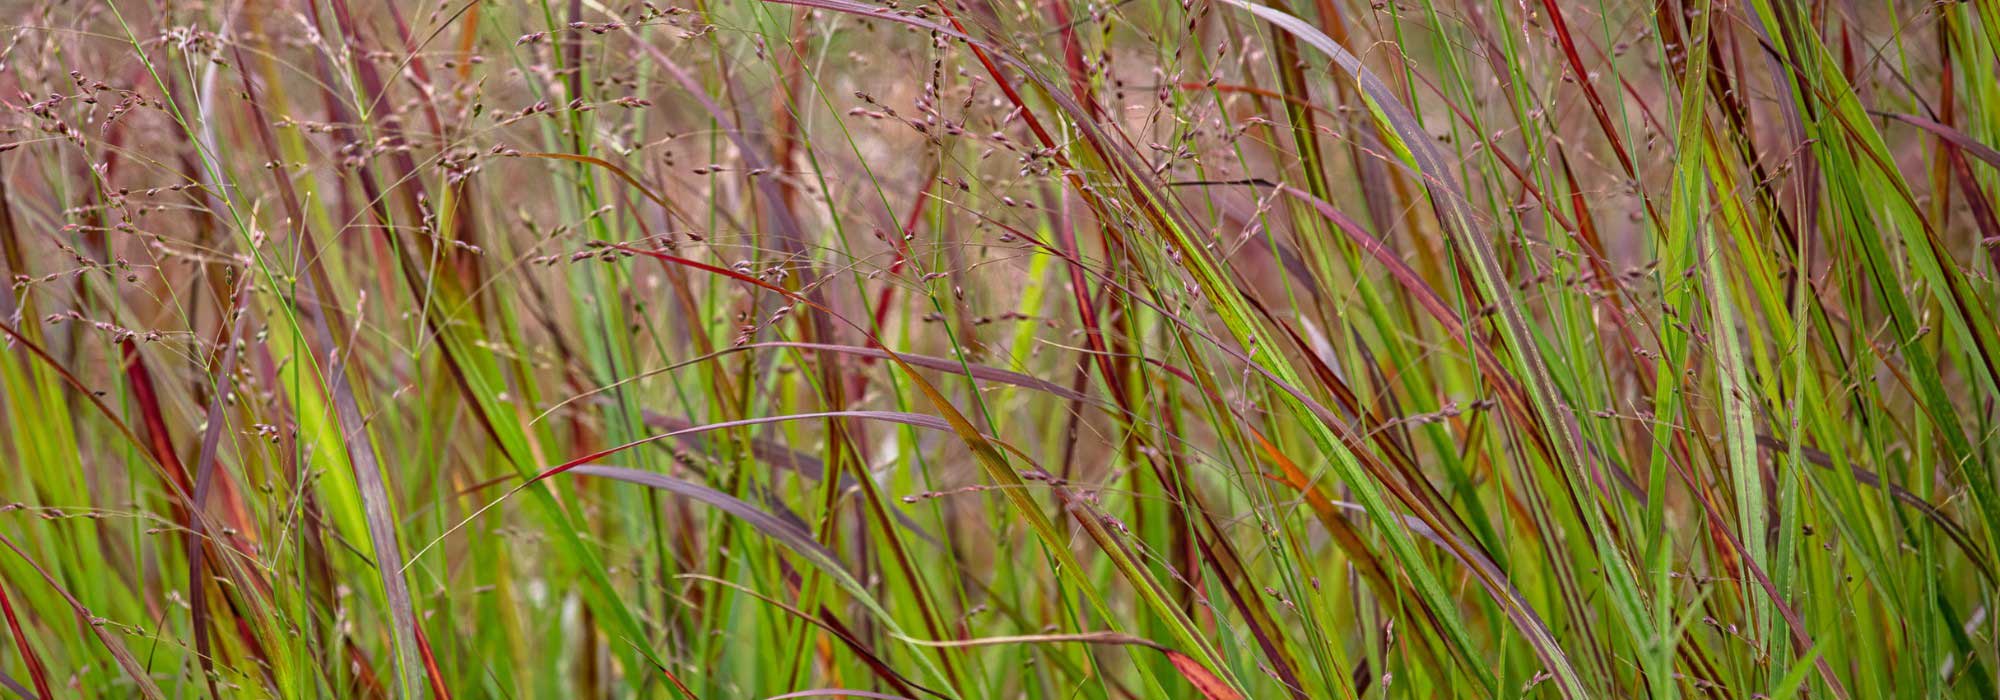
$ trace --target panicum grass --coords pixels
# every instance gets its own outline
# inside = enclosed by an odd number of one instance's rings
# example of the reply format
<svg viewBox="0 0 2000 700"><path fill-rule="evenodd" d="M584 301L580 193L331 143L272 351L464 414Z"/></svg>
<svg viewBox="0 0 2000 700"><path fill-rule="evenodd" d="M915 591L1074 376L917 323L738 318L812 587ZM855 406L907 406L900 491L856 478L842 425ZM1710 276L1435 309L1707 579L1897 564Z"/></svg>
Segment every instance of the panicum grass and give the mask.
<svg viewBox="0 0 2000 700"><path fill-rule="evenodd" d="M0 460L0 691L27 698L1640 698L1994 698L2000 651L2000 211L2000 4L1738 0L1145 0L699 0L687 5L569 0L24 0L0 6Z"/></svg>

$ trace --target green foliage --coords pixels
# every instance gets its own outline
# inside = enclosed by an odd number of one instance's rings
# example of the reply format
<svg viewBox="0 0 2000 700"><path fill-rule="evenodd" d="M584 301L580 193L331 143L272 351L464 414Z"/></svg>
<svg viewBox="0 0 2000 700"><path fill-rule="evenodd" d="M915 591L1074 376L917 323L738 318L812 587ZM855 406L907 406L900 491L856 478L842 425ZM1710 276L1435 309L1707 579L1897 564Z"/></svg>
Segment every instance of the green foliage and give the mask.
<svg viewBox="0 0 2000 700"><path fill-rule="evenodd" d="M2000 283L2000 3L1191 0L1181 3L767 0L691 4L465 0L146 3L100 0L0 7L0 421L1 687L22 698L788 698L1995 697L2000 627Z"/></svg>

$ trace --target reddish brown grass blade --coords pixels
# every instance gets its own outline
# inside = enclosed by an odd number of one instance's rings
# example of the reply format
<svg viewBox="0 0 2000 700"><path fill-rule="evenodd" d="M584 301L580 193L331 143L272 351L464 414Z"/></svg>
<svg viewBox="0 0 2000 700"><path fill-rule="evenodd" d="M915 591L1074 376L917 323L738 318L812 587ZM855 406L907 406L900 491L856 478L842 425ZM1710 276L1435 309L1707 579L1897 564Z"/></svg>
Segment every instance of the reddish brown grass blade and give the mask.
<svg viewBox="0 0 2000 700"><path fill-rule="evenodd" d="M51 688L44 664L30 643L18 619L10 598L4 586L0 586L0 612L3 612L10 631L15 641L25 666L40 698L52 700L57 697Z"/></svg>
<svg viewBox="0 0 2000 700"><path fill-rule="evenodd" d="M207 580L205 574L208 546L205 508L215 480L222 429L226 421L222 411L230 402L238 356L236 350L250 316L244 312L251 286L246 280L242 285L229 312L228 330L223 339L221 360L215 380L217 386L206 415L206 425L196 466L196 473L188 520L185 546L189 557L189 582L190 608L197 654L210 698L220 698L209 636L210 618Z"/></svg>
<svg viewBox="0 0 2000 700"><path fill-rule="evenodd" d="M1996 169L2000 169L2000 150L1980 142L1956 128L1917 115L1889 113L1881 115L1919 128L1947 141Z"/></svg>
<svg viewBox="0 0 2000 700"><path fill-rule="evenodd" d="M1922 129L1946 141L1952 146L1948 155L1954 175L1966 197L1984 237L1984 246L1994 270L2000 273L2000 220L1997 220L1993 205L1974 179L1961 154L1967 152L1993 168L2000 169L2000 151L1978 141L1958 129L1923 117L1904 114L1888 114L1887 117Z"/></svg>
<svg viewBox="0 0 2000 700"><path fill-rule="evenodd" d="M1165 652L1169 661L1183 677L1187 680L1208 700L1243 700L1243 696L1217 677L1208 669L1195 660L1180 652L1170 650Z"/></svg>

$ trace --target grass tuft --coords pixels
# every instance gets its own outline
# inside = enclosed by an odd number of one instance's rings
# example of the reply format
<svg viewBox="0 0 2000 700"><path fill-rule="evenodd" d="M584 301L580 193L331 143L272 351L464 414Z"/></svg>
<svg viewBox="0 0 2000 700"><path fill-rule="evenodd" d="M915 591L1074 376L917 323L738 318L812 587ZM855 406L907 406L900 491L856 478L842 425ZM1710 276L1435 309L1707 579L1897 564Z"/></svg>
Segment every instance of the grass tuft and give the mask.
<svg viewBox="0 0 2000 700"><path fill-rule="evenodd" d="M0 691L24 698L1402 698L1993 698L2000 689L2000 137L2000 13L1994 3L1393 0L557 2L288 0L266 3L26 0L0 9L0 454L14 467L0 483Z"/></svg>

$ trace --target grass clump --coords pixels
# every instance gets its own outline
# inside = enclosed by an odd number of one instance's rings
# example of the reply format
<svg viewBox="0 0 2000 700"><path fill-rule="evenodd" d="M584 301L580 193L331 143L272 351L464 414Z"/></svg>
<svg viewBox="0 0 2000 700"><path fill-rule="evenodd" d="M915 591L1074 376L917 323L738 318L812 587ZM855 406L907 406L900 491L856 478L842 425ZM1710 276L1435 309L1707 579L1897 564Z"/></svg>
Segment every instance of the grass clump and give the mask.
<svg viewBox="0 0 2000 700"><path fill-rule="evenodd" d="M1992 3L1189 1L1185 2L761 0L733 2L17 2L0 15L1 434L10 477L0 481L0 685L18 697L1747 698L1995 698L2000 488L2000 213L1999 18Z"/></svg>

